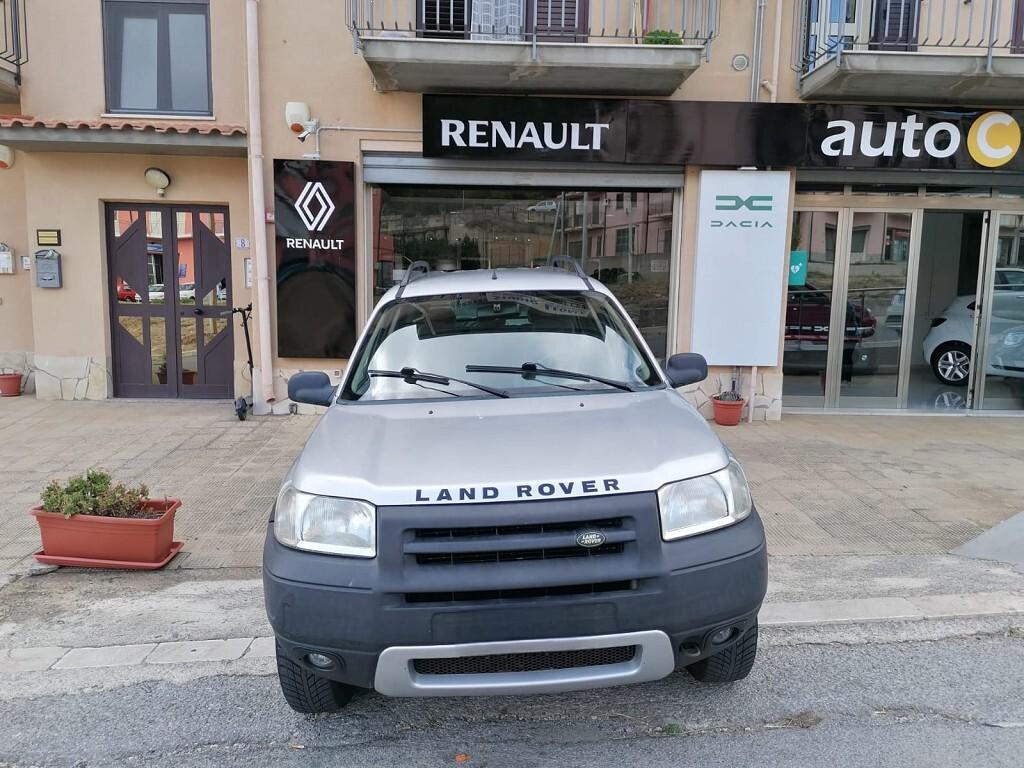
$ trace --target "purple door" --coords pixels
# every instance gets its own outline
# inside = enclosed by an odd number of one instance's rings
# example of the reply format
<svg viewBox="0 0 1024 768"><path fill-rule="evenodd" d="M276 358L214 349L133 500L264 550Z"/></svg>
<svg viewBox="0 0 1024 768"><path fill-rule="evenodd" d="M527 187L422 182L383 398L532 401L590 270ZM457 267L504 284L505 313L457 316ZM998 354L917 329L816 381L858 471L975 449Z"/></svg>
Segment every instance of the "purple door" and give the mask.
<svg viewBox="0 0 1024 768"><path fill-rule="evenodd" d="M146 206L134 204L107 204L109 284L112 328L114 395L120 397L231 398L233 394L233 345L231 323L230 248L226 208L209 206Z"/></svg>

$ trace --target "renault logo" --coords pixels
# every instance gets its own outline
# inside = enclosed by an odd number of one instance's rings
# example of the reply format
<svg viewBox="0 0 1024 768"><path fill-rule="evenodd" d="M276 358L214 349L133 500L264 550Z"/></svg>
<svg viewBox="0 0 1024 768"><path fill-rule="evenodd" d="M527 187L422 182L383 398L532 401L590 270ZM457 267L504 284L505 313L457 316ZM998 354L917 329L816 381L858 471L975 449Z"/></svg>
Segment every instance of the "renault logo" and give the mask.
<svg viewBox="0 0 1024 768"><path fill-rule="evenodd" d="M769 195L757 195L744 198L740 196L732 195L717 195L715 199L715 210L726 211L736 211L744 209L755 211L769 211L773 210L772 204L773 196Z"/></svg>
<svg viewBox="0 0 1024 768"><path fill-rule="evenodd" d="M323 230L327 222L335 210L335 206L322 183L318 181L308 181L295 202L294 206L307 230L319 232ZM317 207L315 211L312 206L315 204Z"/></svg>
<svg viewBox="0 0 1024 768"><path fill-rule="evenodd" d="M606 543L606 538L605 534L598 530L581 531L576 537L576 542L578 546L586 548L592 548L600 546Z"/></svg>

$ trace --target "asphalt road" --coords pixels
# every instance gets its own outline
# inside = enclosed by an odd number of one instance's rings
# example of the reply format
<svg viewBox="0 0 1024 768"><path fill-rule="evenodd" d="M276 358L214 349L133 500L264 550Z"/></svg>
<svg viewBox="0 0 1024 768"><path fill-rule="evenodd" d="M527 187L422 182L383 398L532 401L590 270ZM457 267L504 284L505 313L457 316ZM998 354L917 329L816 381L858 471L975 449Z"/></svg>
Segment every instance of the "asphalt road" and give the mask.
<svg viewBox="0 0 1024 768"><path fill-rule="evenodd" d="M6 678L0 698L0 766L247 766L516 766L794 766L863 767L1020 766L1024 745L1024 632L1013 629L928 640L902 640L895 632L886 640L850 644L815 641L812 636L767 632L753 676L734 686L700 686L682 672L652 684L565 695L518 698L415 700L362 695L336 716L303 717L287 709L267 666L229 674L208 670L196 678L168 669L166 678L116 681L117 669L108 670L102 685L74 685L62 694L26 675Z"/></svg>

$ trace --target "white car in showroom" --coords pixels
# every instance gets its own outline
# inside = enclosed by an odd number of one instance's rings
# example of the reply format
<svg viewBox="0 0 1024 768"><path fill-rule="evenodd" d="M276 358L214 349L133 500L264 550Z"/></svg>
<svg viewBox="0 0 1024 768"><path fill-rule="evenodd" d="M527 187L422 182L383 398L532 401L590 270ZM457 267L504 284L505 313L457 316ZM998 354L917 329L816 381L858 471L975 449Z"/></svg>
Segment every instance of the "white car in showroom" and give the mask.
<svg viewBox="0 0 1024 768"><path fill-rule="evenodd" d="M1024 379L1024 268L1005 267L996 269L987 374ZM969 378L976 301L973 295L955 298L941 315L932 320L930 330L923 342L924 357L941 383L953 386L966 386Z"/></svg>

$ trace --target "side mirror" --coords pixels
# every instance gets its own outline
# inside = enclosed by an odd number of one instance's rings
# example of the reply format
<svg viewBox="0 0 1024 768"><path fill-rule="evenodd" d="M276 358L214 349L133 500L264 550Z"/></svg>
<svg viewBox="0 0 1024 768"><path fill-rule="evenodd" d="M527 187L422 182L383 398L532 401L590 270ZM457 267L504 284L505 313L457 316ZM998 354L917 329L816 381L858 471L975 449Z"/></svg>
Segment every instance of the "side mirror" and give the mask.
<svg viewBox="0 0 1024 768"><path fill-rule="evenodd" d="M288 398L296 402L322 406L331 406L336 387L332 384L327 374L319 371L297 373L288 379Z"/></svg>
<svg viewBox="0 0 1024 768"><path fill-rule="evenodd" d="M665 372L670 383L675 388L702 381L707 378L708 374L706 358L697 353L682 353L670 356L665 367Z"/></svg>

